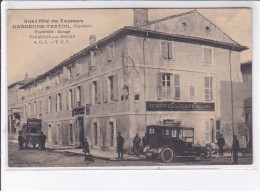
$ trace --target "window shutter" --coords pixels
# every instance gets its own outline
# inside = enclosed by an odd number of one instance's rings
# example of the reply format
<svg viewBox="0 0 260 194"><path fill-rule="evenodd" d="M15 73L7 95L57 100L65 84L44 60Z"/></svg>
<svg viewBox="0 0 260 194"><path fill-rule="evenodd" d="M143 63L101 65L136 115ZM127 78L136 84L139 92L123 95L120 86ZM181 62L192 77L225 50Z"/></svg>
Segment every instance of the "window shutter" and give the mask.
<svg viewBox="0 0 260 194"><path fill-rule="evenodd" d="M162 99L162 73L158 73L157 82L157 89L158 91L157 90L158 100Z"/></svg>
<svg viewBox="0 0 260 194"><path fill-rule="evenodd" d="M173 46L172 42L168 42L168 50L169 54L168 52L168 58L171 59L173 58Z"/></svg>
<svg viewBox="0 0 260 194"><path fill-rule="evenodd" d="M180 99L180 75L176 74L175 74L174 78L175 76L174 84L175 82L175 99Z"/></svg>
<svg viewBox="0 0 260 194"><path fill-rule="evenodd" d="M97 80L97 103L99 103L100 105L101 101L101 79L99 80Z"/></svg>
<svg viewBox="0 0 260 194"><path fill-rule="evenodd" d="M89 104L92 104L92 82L90 82L89 85Z"/></svg>
<svg viewBox="0 0 260 194"><path fill-rule="evenodd" d="M107 81L106 77L102 80L103 94L103 99L104 103L107 103L108 101L108 95L107 91L108 93L107 88Z"/></svg>
<svg viewBox="0 0 260 194"><path fill-rule="evenodd" d="M212 64L212 49L208 48L204 48L204 63L211 64Z"/></svg>
<svg viewBox="0 0 260 194"><path fill-rule="evenodd" d="M114 100L118 100L118 76L116 73L113 77L113 92Z"/></svg>
<svg viewBox="0 0 260 194"><path fill-rule="evenodd" d="M167 42L166 41L162 41L161 44L162 54L162 58L167 59L168 57L168 53Z"/></svg>
<svg viewBox="0 0 260 194"><path fill-rule="evenodd" d="M67 90L66 93L66 100L65 98L66 102L66 108L69 109L69 90Z"/></svg>
<svg viewBox="0 0 260 194"><path fill-rule="evenodd" d="M73 88L73 96L72 94L73 98L72 100L74 101L72 101L73 103L72 102L73 107L72 108L78 107L77 106L77 95L76 97L77 93L77 88Z"/></svg>
<svg viewBox="0 0 260 194"><path fill-rule="evenodd" d="M84 98L84 85L83 85L79 88L81 88L81 106L84 106L85 101Z"/></svg>
<svg viewBox="0 0 260 194"><path fill-rule="evenodd" d="M174 75L171 74L170 77L170 89L169 87L170 98L173 99L174 97Z"/></svg>
<svg viewBox="0 0 260 194"><path fill-rule="evenodd" d="M111 44L107 46L107 61L112 61L113 59L113 44Z"/></svg>

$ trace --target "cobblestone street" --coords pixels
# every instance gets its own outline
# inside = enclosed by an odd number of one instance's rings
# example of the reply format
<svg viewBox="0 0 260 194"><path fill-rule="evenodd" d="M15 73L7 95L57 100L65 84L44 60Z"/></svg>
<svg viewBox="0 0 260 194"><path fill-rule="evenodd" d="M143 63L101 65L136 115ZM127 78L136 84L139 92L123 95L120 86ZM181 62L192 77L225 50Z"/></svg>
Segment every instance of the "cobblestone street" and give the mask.
<svg viewBox="0 0 260 194"><path fill-rule="evenodd" d="M102 167L111 166L170 166L193 165L228 165L232 164L232 160L228 157L222 158L213 158L209 161L201 161L199 158L193 161L181 160L175 161L171 163L163 163L159 161L134 160L130 161L122 160L124 161L113 161L101 159L94 159L95 163L84 163L84 157L79 155L75 155L67 153L58 153L52 149L43 150L31 149L27 149L19 151L18 144L13 143L9 141L9 167L73 167L104 166ZM252 163L252 158L239 158L239 164L248 164Z"/></svg>

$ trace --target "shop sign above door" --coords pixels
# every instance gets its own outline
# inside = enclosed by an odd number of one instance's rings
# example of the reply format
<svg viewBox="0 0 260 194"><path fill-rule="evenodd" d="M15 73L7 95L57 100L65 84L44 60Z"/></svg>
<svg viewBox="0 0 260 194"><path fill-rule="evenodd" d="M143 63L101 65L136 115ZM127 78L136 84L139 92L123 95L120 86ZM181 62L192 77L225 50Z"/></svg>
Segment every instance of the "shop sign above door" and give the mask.
<svg viewBox="0 0 260 194"><path fill-rule="evenodd" d="M194 102L171 102L165 101L161 102L155 101L157 102L147 101L146 104L146 111L215 111L215 103Z"/></svg>
<svg viewBox="0 0 260 194"><path fill-rule="evenodd" d="M72 116L79 115L81 115L85 113L85 107L77 107L73 109L72 112Z"/></svg>

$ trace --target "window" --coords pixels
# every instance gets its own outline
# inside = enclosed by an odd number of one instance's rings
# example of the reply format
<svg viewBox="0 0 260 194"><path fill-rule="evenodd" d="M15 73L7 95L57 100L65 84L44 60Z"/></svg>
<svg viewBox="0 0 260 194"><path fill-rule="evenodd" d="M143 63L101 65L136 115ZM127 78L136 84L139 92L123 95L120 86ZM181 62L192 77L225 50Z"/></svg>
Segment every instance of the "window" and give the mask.
<svg viewBox="0 0 260 194"><path fill-rule="evenodd" d="M78 61L75 66L76 68L76 72L77 76L79 76L81 72L81 65L80 61Z"/></svg>
<svg viewBox="0 0 260 194"><path fill-rule="evenodd" d="M205 77L204 80L205 96L205 100L208 101L212 101L213 99L213 77Z"/></svg>
<svg viewBox="0 0 260 194"><path fill-rule="evenodd" d="M172 138L173 137L177 137L177 133L176 130L172 130L171 133Z"/></svg>
<svg viewBox="0 0 260 194"><path fill-rule="evenodd" d="M90 56L91 54L90 60L90 64L89 64L92 69L92 67L95 68L97 64L97 51L91 51L91 52Z"/></svg>
<svg viewBox="0 0 260 194"><path fill-rule="evenodd" d="M154 128L150 128L149 130L149 134L154 134L155 131Z"/></svg>
<svg viewBox="0 0 260 194"><path fill-rule="evenodd" d="M206 137L205 141L206 143L210 143L210 122L208 119L206 122Z"/></svg>
<svg viewBox="0 0 260 194"><path fill-rule="evenodd" d="M29 110L28 114L30 117L32 112L31 107L31 103L29 103L28 108Z"/></svg>
<svg viewBox="0 0 260 194"><path fill-rule="evenodd" d="M73 77L72 72L72 66L70 66L66 69L68 69L68 78L72 78Z"/></svg>
<svg viewBox="0 0 260 194"><path fill-rule="evenodd" d="M48 103L47 112L50 113L51 111L51 97L48 98Z"/></svg>
<svg viewBox="0 0 260 194"><path fill-rule="evenodd" d="M57 85L60 84L61 74L59 72L56 77L56 83Z"/></svg>
<svg viewBox="0 0 260 194"><path fill-rule="evenodd" d="M115 45L111 44L106 47L107 57L107 61L109 62L113 60L113 58L114 52L113 54L114 50L114 46Z"/></svg>
<svg viewBox="0 0 260 194"><path fill-rule="evenodd" d="M162 87L163 85L162 89L163 97L166 98L170 98L171 94L171 75L169 74L163 74L162 77Z"/></svg>
<svg viewBox="0 0 260 194"><path fill-rule="evenodd" d="M92 85L93 83L93 97L92 95L94 104L97 104L98 102L98 98L97 91L98 93L97 88L97 81L93 81Z"/></svg>
<svg viewBox="0 0 260 194"><path fill-rule="evenodd" d="M72 104L73 102L72 101L72 97L73 93L72 95L72 89L69 89L68 96L68 109L71 110L73 106Z"/></svg>
<svg viewBox="0 0 260 194"><path fill-rule="evenodd" d="M69 124L70 138L70 144L73 144L73 128L72 124Z"/></svg>
<svg viewBox="0 0 260 194"><path fill-rule="evenodd" d="M94 135L94 145L97 145L98 143L98 134L97 127L97 123L95 123L97 122L93 123Z"/></svg>
<svg viewBox="0 0 260 194"><path fill-rule="evenodd" d="M61 93L58 93L57 98L57 105L56 103L57 109L56 107L57 112L60 112L62 109L62 104Z"/></svg>
<svg viewBox="0 0 260 194"><path fill-rule="evenodd" d="M172 42L166 41L162 41L161 44L162 58L165 59L172 59L173 57L173 47Z"/></svg>
<svg viewBox="0 0 260 194"><path fill-rule="evenodd" d="M40 100L39 103L39 114L41 117L42 113L42 100Z"/></svg>
<svg viewBox="0 0 260 194"><path fill-rule="evenodd" d="M217 140L220 136L221 132L220 129L221 131L220 124L220 120L217 120L216 123L216 138Z"/></svg>
<svg viewBox="0 0 260 194"><path fill-rule="evenodd" d="M213 53L211 48L205 48L204 46L203 50L204 62L205 65L212 65Z"/></svg>
<svg viewBox="0 0 260 194"><path fill-rule="evenodd" d="M81 86L78 86L77 89L76 98L78 107L79 106L81 106Z"/></svg>
<svg viewBox="0 0 260 194"><path fill-rule="evenodd" d="M190 86L189 89L189 100L191 101L195 101L195 87L194 86Z"/></svg>
<svg viewBox="0 0 260 194"><path fill-rule="evenodd" d="M114 146L114 142L115 138L114 139L115 134L114 127L114 123L113 122L109 122L110 132L110 146L113 147Z"/></svg>
<svg viewBox="0 0 260 194"><path fill-rule="evenodd" d="M34 107L33 115L36 116L37 116L37 104L35 100L34 103L33 109Z"/></svg>
<svg viewBox="0 0 260 194"><path fill-rule="evenodd" d="M108 77L109 83L109 95L110 93L109 97L110 101L114 100L114 96L113 95L114 91L113 93L114 87L113 82L114 84L113 77L114 76L110 76Z"/></svg>
<svg viewBox="0 0 260 194"><path fill-rule="evenodd" d="M61 128L59 123L58 126L58 132L57 130L58 134L58 142L61 142L61 134L62 136L61 132Z"/></svg>
<svg viewBox="0 0 260 194"><path fill-rule="evenodd" d="M187 27L187 25L185 21L184 23L183 21L182 26L183 31L186 31Z"/></svg>
<svg viewBox="0 0 260 194"><path fill-rule="evenodd" d="M174 77L174 98L175 100L179 100L180 98L180 75L175 74Z"/></svg>

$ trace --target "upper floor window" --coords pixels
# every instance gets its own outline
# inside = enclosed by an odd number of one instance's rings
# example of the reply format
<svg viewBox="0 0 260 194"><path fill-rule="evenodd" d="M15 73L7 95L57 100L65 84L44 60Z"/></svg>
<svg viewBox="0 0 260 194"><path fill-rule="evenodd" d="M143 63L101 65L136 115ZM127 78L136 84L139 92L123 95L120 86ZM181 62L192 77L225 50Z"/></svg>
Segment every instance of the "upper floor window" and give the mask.
<svg viewBox="0 0 260 194"><path fill-rule="evenodd" d="M189 89L189 100L191 101L195 101L195 87L194 86L190 86Z"/></svg>
<svg viewBox="0 0 260 194"><path fill-rule="evenodd" d="M205 65L212 65L213 63L213 53L212 48L208 48L204 47L203 50L203 54L204 58L203 56L203 61Z"/></svg>
<svg viewBox="0 0 260 194"><path fill-rule="evenodd" d="M97 104L98 102L98 96L97 91L98 93L97 89L98 91L97 85L97 81L93 81L92 83L93 87L93 96L92 96L94 104Z"/></svg>
<svg viewBox="0 0 260 194"><path fill-rule="evenodd" d="M107 61L109 62L113 60L114 54L114 44L113 43L108 45L107 45L106 49L107 57Z"/></svg>
<svg viewBox="0 0 260 194"><path fill-rule="evenodd" d="M77 89L76 97L76 101L78 106L81 106L81 86L78 86Z"/></svg>
<svg viewBox="0 0 260 194"><path fill-rule="evenodd" d="M212 101L213 99L213 77L205 77L204 80L205 97L205 100L208 101Z"/></svg>
<svg viewBox="0 0 260 194"><path fill-rule="evenodd" d="M114 100L113 92L114 94L113 90L114 92L114 80L113 76L109 76L108 78L109 82L109 94L110 92L109 98L110 100Z"/></svg>
<svg viewBox="0 0 260 194"><path fill-rule="evenodd" d="M73 92L72 94L72 89L69 89L68 94L68 109L71 110L73 106L72 103L72 98Z"/></svg>
<svg viewBox="0 0 260 194"><path fill-rule="evenodd" d="M47 112L50 113L51 111L51 97L48 97L48 107Z"/></svg>
<svg viewBox="0 0 260 194"><path fill-rule="evenodd" d="M172 99L174 96L174 99L179 100L180 98L180 75L176 74L174 75L167 73L159 73L158 78L158 99Z"/></svg>
<svg viewBox="0 0 260 194"><path fill-rule="evenodd" d="M173 46L172 42L166 41L162 41L161 44L162 58L165 59L173 59Z"/></svg>
<svg viewBox="0 0 260 194"><path fill-rule="evenodd" d="M68 71L68 78L72 78L73 76L72 70L72 66L68 66L70 67L67 67Z"/></svg>
<svg viewBox="0 0 260 194"><path fill-rule="evenodd" d="M34 103L33 110L34 108L33 113L33 115L36 116L37 114L37 104L35 100Z"/></svg>
<svg viewBox="0 0 260 194"><path fill-rule="evenodd" d="M42 113L42 100L40 100L39 103L39 115L43 114Z"/></svg>
<svg viewBox="0 0 260 194"><path fill-rule="evenodd" d="M96 67L97 65L97 51L91 51L90 56L90 63L91 69Z"/></svg>
<svg viewBox="0 0 260 194"><path fill-rule="evenodd" d="M62 104L61 93L58 93L57 97L56 106L56 111L59 112L62 110Z"/></svg>

